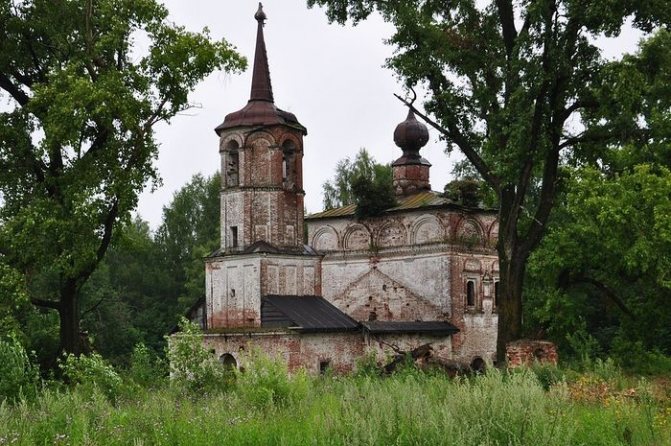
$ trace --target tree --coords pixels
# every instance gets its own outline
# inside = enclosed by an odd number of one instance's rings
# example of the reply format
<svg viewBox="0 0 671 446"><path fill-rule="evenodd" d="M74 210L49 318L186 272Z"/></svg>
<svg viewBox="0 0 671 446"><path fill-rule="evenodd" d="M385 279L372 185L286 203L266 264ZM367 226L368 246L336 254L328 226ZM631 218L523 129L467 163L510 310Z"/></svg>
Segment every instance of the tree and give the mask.
<svg viewBox="0 0 671 446"><path fill-rule="evenodd" d="M397 48L388 63L411 88L419 83L428 90L424 114L413 103L398 97L445 138L449 148L458 147L498 198L500 232L497 246L501 273L498 315L497 359L503 364L506 343L522 335L523 282L528 258L543 238L561 180L559 165L563 157L578 162L600 162L605 153L630 142L640 147L669 142L669 32L661 30L645 45L639 54L612 61L605 60L595 42L601 37L616 36L630 19L633 26L647 33L671 22L670 3L663 0L653 2L585 0L532 0L524 2L497 0L484 4L471 0L434 1L430 0L308 0L308 6L323 5L330 20L342 23L351 17L355 23L377 11L397 28L389 42Z"/></svg>
<svg viewBox="0 0 671 446"><path fill-rule="evenodd" d="M1 0L0 5L0 97L9 104L9 110L0 114L0 190L3 200L0 206L0 252L10 266L24 276L28 294L34 305L58 311L60 323L60 348L77 354L80 350L80 292L103 258L113 238L115 228L120 221L126 220L146 182L158 177L152 163L158 152L153 130L155 124L167 121L188 107L188 94L201 79L215 69L234 71L244 68L245 62L226 41L212 42L207 31L194 33L170 23L167 9L154 0L77 0L63 1L41 0ZM145 53L133 45L137 39L142 39Z"/></svg>
<svg viewBox="0 0 671 446"><path fill-rule="evenodd" d="M354 159L346 158L338 162L336 166L336 173L332 181L327 181L323 184L324 208L328 209L353 204L357 205L356 215L362 218L378 215L384 210L394 206L396 202L392 184L392 170L390 165L378 164L365 148L361 148Z"/></svg>
<svg viewBox="0 0 671 446"><path fill-rule="evenodd" d="M203 258L213 252L220 245L220 200L221 177L218 172L207 178L199 174L193 176L190 182L174 194L173 201L163 209L163 220L156 233L156 241L164 259L166 259L168 271L177 284L176 289L180 308L183 312L204 295L205 273Z"/></svg>
<svg viewBox="0 0 671 446"><path fill-rule="evenodd" d="M572 349L574 353L589 353L576 340L593 339L592 346L612 354L626 346L624 359L635 357L636 343L648 350L658 350L671 355L671 313L665 310L671 301L671 218L671 172L665 167L648 164L641 164L614 175L606 175L603 171L588 167L574 170L545 238L529 262L530 279L528 286L531 304L525 317L539 325L566 350Z"/></svg>

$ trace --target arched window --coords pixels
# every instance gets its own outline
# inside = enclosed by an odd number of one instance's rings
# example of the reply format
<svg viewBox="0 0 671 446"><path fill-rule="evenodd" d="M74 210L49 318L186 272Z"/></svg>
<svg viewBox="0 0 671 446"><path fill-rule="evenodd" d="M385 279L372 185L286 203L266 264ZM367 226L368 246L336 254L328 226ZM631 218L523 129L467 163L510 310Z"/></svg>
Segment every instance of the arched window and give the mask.
<svg viewBox="0 0 671 446"><path fill-rule="evenodd" d="M220 356L219 361L225 369L230 370L237 369L238 365L236 360L234 356L229 353L224 353L224 354Z"/></svg>
<svg viewBox="0 0 671 446"><path fill-rule="evenodd" d="M292 141L288 140L283 143L282 148L282 152L283 156L282 161L282 178L284 185L290 188L295 187L296 177L295 161L296 151L296 146Z"/></svg>
<svg viewBox="0 0 671 446"><path fill-rule="evenodd" d="M469 307L474 307L475 305L475 283L472 279L467 281L466 292L466 305Z"/></svg>
<svg viewBox="0 0 671 446"><path fill-rule="evenodd" d="M237 141L230 141L227 146L226 151L225 182L226 186L235 186L239 185L239 147Z"/></svg>

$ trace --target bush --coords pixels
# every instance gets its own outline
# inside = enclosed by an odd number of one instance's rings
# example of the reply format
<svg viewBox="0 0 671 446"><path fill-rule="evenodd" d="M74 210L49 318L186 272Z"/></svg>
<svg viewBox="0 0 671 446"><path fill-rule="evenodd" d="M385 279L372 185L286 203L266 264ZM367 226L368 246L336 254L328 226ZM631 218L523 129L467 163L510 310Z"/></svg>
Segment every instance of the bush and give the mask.
<svg viewBox="0 0 671 446"><path fill-rule="evenodd" d="M544 364L536 362L532 365L531 370L542 387L547 391L547 390L565 380L565 376L564 372L554 365L550 364Z"/></svg>
<svg viewBox="0 0 671 446"><path fill-rule="evenodd" d="M32 362L27 352L15 336L11 336L6 340L0 339L0 402L7 400L14 402L24 397L34 397L37 391L39 380L39 373L37 368Z"/></svg>
<svg viewBox="0 0 671 446"><path fill-rule="evenodd" d="M259 350L253 350L245 362L246 366L245 372L238 375L237 386L243 399L249 401L253 406L262 407L271 405L284 406L290 403L302 400L309 392L311 381L305 372L301 371L290 377L285 363L269 357Z"/></svg>
<svg viewBox="0 0 671 446"><path fill-rule="evenodd" d="M96 389L101 391L109 399L114 400L118 397L122 388L122 380L119 374L98 353L93 353L89 355L76 356L72 354L67 355L60 361L59 366L63 373L64 377L71 385L79 388L86 393L94 394Z"/></svg>
<svg viewBox="0 0 671 446"><path fill-rule="evenodd" d="M164 362L154 353L141 342L134 347L131 357L130 367L128 371L128 377L135 383L146 388L156 388L164 381L167 376L167 370Z"/></svg>
<svg viewBox="0 0 671 446"><path fill-rule="evenodd" d="M199 327L183 317L179 324L180 333L170 337L167 353L169 364L171 382L174 386L181 387L190 392L202 392L208 390L222 390L229 387L234 377L233 373L223 367L210 351L205 348L203 334Z"/></svg>

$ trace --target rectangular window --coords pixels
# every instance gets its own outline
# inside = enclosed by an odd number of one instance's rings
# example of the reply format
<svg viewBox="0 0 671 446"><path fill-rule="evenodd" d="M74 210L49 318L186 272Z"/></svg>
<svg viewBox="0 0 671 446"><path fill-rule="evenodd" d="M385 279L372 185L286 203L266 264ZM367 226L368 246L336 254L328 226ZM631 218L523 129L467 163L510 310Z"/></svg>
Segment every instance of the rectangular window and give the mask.
<svg viewBox="0 0 671 446"><path fill-rule="evenodd" d="M500 292L499 281L496 281L494 284L494 306L497 306L499 301L499 294Z"/></svg>
<svg viewBox="0 0 671 446"><path fill-rule="evenodd" d="M238 247L238 230L237 226L232 226L230 227L231 231L231 245L234 249Z"/></svg>
<svg viewBox="0 0 671 446"><path fill-rule="evenodd" d="M469 307L474 307L475 305L475 283L472 279L467 281L466 294L466 305Z"/></svg>
<svg viewBox="0 0 671 446"><path fill-rule="evenodd" d="M319 368L320 374L326 374L330 368L330 364L331 364L330 360L321 360L319 363Z"/></svg>

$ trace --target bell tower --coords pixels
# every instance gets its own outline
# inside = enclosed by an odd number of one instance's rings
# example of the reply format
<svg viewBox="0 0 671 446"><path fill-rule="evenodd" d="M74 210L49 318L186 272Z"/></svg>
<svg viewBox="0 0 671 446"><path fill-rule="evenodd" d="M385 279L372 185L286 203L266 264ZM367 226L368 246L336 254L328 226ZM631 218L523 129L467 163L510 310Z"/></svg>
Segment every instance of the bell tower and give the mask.
<svg viewBox="0 0 671 446"><path fill-rule="evenodd" d="M222 123L215 130L219 137L222 183L220 198L221 244L218 250L206 259L206 322L209 329L255 327L262 326L261 309L264 296L321 296L321 269L320 256L303 244L304 195L302 174L303 138L307 132L294 115L275 106L264 37L264 24L267 18L260 3L256 13L257 33L250 99L243 108L227 115Z"/></svg>
<svg viewBox="0 0 671 446"><path fill-rule="evenodd" d="M259 8L254 17L258 23L250 99L245 107L226 116L223 123L215 129L220 139L222 185L221 200L221 247L224 252L242 251L259 240L281 249L289 251L303 250L303 229L304 195L302 173L303 137L308 132L298 121L295 115L277 108L274 102L264 35L264 23L267 17L259 3Z"/></svg>

